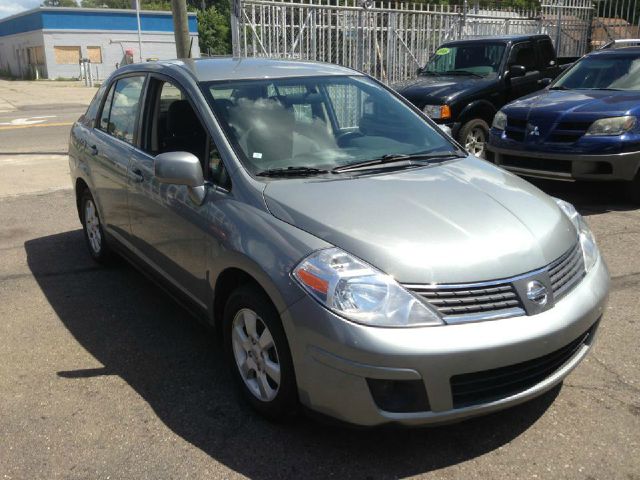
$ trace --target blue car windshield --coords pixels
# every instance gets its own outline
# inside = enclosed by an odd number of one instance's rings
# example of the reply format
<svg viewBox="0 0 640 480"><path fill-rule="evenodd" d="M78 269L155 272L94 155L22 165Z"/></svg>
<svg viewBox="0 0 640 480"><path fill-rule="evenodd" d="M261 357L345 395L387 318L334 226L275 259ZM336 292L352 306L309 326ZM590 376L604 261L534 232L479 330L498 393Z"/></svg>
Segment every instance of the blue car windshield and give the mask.
<svg viewBox="0 0 640 480"><path fill-rule="evenodd" d="M595 55L583 59L576 64L564 75L553 84L551 88L558 89L602 89L640 91L640 57L636 55L632 56L612 55L604 56Z"/></svg>
<svg viewBox="0 0 640 480"><path fill-rule="evenodd" d="M364 76L316 76L281 79L270 79L212 82L204 84L204 89L220 123L245 166L254 173L277 168L310 168L327 170L388 155L403 155L435 153L454 154L459 150L445 136L409 107L380 85Z"/></svg>

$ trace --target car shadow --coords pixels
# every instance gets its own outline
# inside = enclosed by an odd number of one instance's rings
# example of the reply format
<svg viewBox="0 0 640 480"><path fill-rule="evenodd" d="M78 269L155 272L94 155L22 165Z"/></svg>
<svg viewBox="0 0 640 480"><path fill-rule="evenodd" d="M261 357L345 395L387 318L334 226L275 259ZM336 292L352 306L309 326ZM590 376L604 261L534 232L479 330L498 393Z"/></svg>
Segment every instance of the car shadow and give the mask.
<svg viewBox="0 0 640 480"><path fill-rule="evenodd" d="M356 429L318 421L303 415L286 424L274 424L256 415L239 398L214 335L144 276L123 261L110 268L98 267L86 252L81 229L30 240L25 245L29 268L60 320L83 347L104 366L50 373L70 382L106 375L118 375L148 402L162 422L174 432L228 468L252 478L328 478L397 478L423 473L465 461L499 448L525 432L547 409L558 394L560 386L532 401L502 412L456 424L427 429Z"/></svg>
<svg viewBox="0 0 640 480"><path fill-rule="evenodd" d="M553 196L570 202L574 204L581 214L585 216L604 213L612 211L626 211L638 209L638 205L635 205L625 198L624 189L624 185L618 182L570 182L528 178L527 180L548 194Z"/></svg>

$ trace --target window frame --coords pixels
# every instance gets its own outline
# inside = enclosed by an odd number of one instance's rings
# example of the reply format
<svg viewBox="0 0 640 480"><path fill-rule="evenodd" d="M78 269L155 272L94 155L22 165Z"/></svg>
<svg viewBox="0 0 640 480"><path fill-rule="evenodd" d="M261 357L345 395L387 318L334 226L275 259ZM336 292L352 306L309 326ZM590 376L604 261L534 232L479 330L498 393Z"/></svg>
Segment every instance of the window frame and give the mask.
<svg viewBox="0 0 640 480"><path fill-rule="evenodd" d="M524 48L529 48L532 50L533 58L533 62L534 68L532 69L527 68L526 65L522 65L526 67L526 73L537 71L539 71L535 69L538 63L539 56L535 49L534 44L531 40L525 40L512 44L511 51L509 57L507 66L509 67L513 65L520 65L514 61L516 60L511 61L511 57L512 59L518 51L515 49Z"/></svg>
<svg viewBox="0 0 640 480"><path fill-rule="evenodd" d="M156 81L162 84L169 83L180 91L186 101L188 101L207 136L208 140L205 154L204 165L202 165L205 183L210 183L216 187L226 192L230 192L232 188L232 183L228 167L221 154L220 149L215 142L212 134L192 98L179 80L171 76L155 72L147 74L147 80L144 99L144 104L141 109L139 129L139 136L136 149L147 156L152 160L156 157L145 148L151 133L151 117L154 106L154 101L161 94L162 90L156 86L152 86L152 82ZM210 169L210 155L212 145L215 146L227 178L227 185L222 185L213 181Z"/></svg>
<svg viewBox="0 0 640 480"><path fill-rule="evenodd" d="M110 80L109 84L101 100L99 109L94 122L93 128L99 131L113 139L120 141L135 148L139 148L139 139L141 127L142 113L143 107L146 102L147 92L149 81L149 74L146 72L129 72L118 76ZM111 110L115 96L115 89L118 81L129 77L143 77L143 83L140 96L140 100L136 112L136 117L134 121L134 129L132 143L116 137L107 131L101 128L100 124L107 99L113 87L114 93L109 109L109 121L111 117Z"/></svg>

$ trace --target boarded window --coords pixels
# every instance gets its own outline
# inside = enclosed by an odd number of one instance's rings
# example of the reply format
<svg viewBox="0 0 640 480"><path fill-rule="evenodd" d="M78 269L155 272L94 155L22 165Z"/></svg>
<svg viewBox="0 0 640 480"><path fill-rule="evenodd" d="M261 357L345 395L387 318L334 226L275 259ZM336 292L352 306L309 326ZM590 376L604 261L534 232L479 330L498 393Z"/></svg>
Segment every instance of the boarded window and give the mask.
<svg viewBox="0 0 640 480"><path fill-rule="evenodd" d="M88 46L87 49L87 54L88 58L91 62L92 63L102 63L102 54L101 47L97 46Z"/></svg>
<svg viewBox="0 0 640 480"><path fill-rule="evenodd" d="M28 62L31 65L45 65L44 49L41 45L36 47L31 47L27 48L27 52Z"/></svg>
<svg viewBox="0 0 640 480"><path fill-rule="evenodd" d="M54 50L55 60L57 64L78 64L81 57L81 52L79 46L54 46Z"/></svg>

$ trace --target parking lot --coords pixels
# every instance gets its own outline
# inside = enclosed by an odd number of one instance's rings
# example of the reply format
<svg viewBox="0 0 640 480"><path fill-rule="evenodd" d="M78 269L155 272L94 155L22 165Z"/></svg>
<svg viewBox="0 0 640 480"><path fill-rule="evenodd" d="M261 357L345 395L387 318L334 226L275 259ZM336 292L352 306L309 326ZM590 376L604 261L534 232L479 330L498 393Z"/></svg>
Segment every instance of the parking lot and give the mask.
<svg viewBox="0 0 640 480"><path fill-rule="evenodd" d="M458 424L427 429L351 429L302 416L287 424L273 424L261 418L239 400L215 337L153 283L123 261L111 268L98 267L87 254L70 186L64 148L71 121L91 98L91 90L71 85L59 85L54 99L41 85L0 82L0 186L0 473L6 479L57 478L358 478L527 478L640 479L640 379L638 345L640 338L640 209L624 201L616 185L536 182L546 192L575 203L592 228L612 274L611 299L594 350L560 387L533 401L510 410Z"/></svg>

